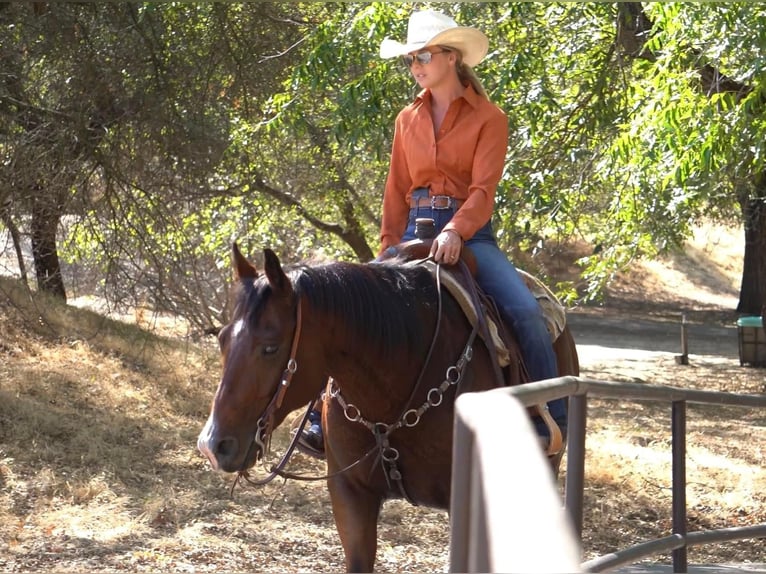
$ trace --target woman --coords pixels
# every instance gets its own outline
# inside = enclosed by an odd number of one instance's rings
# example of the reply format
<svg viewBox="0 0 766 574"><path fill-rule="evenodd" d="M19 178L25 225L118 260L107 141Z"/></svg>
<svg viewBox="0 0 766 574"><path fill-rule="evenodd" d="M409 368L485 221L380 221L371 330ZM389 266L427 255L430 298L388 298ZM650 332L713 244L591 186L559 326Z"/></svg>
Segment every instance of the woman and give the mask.
<svg viewBox="0 0 766 574"><path fill-rule="evenodd" d="M476 28L458 26L453 19L441 13L429 10L414 12L410 17L406 44L387 39L381 44L380 54L382 58L401 57L422 90L413 103L402 110L396 120L389 172L384 193L381 233L381 253L392 246L415 238L415 220L422 217L433 218L438 233L432 245L431 254L437 263L455 264L464 245L469 246L477 261L477 281L484 291L492 297L507 323L512 326L518 339L531 381L557 377L556 359L540 307L513 265L496 244L491 224L496 188L502 175L508 142L508 121L504 111L489 101L473 69L487 54L488 38ZM315 447L322 444L319 417L314 415L311 426L302 436ZM548 404L552 416L561 425L565 425L566 413L563 399ZM540 434L547 437L548 431L542 421L535 421Z"/></svg>

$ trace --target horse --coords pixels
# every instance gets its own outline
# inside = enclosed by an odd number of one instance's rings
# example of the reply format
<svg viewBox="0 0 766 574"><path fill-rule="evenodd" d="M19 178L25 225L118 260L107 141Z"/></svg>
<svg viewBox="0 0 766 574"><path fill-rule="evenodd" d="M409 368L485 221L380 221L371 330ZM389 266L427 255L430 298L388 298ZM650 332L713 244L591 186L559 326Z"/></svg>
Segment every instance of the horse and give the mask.
<svg viewBox="0 0 766 574"><path fill-rule="evenodd" d="M421 265L406 264L398 259L365 263L335 262L317 264L299 263L284 268L274 251L265 248L262 274L233 244L232 253L235 281L232 288L233 316L217 335L223 359L221 378L197 446L215 470L243 474L265 455L270 433L294 411L314 401L324 388L323 420L328 487L334 519L349 571L372 572L377 548L377 521L384 500L401 497L414 504L448 510L450 495L454 403L457 393L486 390L497 386L495 357L451 294L441 289L432 272ZM567 327L554 343L560 375L579 375L575 343Z"/></svg>

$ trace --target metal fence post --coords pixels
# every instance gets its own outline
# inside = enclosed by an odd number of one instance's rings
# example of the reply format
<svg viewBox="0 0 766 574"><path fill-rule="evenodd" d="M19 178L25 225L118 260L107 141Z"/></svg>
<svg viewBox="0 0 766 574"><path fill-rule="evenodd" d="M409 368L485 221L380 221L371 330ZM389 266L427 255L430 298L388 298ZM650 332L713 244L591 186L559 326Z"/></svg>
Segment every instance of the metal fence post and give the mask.
<svg viewBox="0 0 766 574"><path fill-rule="evenodd" d="M569 402L567 456L567 467L565 489L565 504L578 540L582 540L583 517L585 449L587 414L587 394L569 396Z"/></svg>
<svg viewBox="0 0 766 574"><path fill-rule="evenodd" d="M686 401L672 401L672 522L673 534L679 534L685 538L687 533L686 484ZM685 543L683 546L672 551L674 573L684 573L688 572L687 547Z"/></svg>

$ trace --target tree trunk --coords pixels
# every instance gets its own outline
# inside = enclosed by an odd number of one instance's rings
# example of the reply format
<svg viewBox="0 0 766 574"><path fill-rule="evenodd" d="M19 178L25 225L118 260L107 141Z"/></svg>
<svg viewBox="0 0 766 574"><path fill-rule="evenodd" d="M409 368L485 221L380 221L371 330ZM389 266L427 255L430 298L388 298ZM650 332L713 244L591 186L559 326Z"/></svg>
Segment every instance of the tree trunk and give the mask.
<svg viewBox="0 0 766 574"><path fill-rule="evenodd" d="M27 274L26 267L23 256L23 252L21 244L21 235L19 230L8 211L3 210L0 213L0 219L7 228L11 236L14 249L17 258L17 262L19 267L20 277L23 283L27 286Z"/></svg>
<svg viewBox="0 0 766 574"><path fill-rule="evenodd" d="M57 251L56 237L60 216L57 208L37 198L32 209L31 231L32 251L37 280L38 289L50 293L66 302L66 294Z"/></svg>
<svg viewBox="0 0 766 574"><path fill-rule="evenodd" d="M740 202L743 216L745 231L745 245L744 262L740 295L737 311L749 315L760 315L766 302L766 198L759 197L757 198L747 198Z"/></svg>
<svg viewBox="0 0 766 574"><path fill-rule="evenodd" d="M353 250L359 261L365 262L374 258L374 254L367 242L360 223L355 214L352 200L348 199L343 204L342 209L345 225L339 235Z"/></svg>

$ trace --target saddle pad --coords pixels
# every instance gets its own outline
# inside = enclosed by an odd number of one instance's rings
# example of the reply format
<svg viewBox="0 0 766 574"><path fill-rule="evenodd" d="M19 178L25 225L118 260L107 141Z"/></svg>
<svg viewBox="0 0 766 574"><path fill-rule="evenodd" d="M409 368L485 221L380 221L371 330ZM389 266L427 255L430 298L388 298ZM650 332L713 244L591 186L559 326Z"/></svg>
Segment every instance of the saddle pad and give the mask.
<svg viewBox="0 0 766 574"><path fill-rule="evenodd" d="M471 298L470 294L466 292L463 286L456 280L451 272L445 272L443 268L439 276L441 283L446 287L453 297L458 303L473 327L476 327L478 320L478 311L473 304ZM487 326L492 339L492 343L495 347L500 366L504 367L510 364L510 353L502 339L498 333L497 326L493 320L487 316ZM434 262L429 260L418 264L422 264L426 266L435 277L437 266Z"/></svg>
<svg viewBox="0 0 766 574"><path fill-rule="evenodd" d="M565 308L561 304L556 297L540 280L526 272L519 269L519 272L543 311L544 318L552 341L556 340L564 329L566 322ZM459 304L472 326L476 326L478 319L477 313L470 296L450 272L440 274L440 279L442 283L449 291ZM497 326L491 318L487 317L488 326L498 357L501 367L510 364L510 353L498 333ZM424 264L435 275L437 265L432 261L426 261L418 264Z"/></svg>
<svg viewBox="0 0 766 574"><path fill-rule="evenodd" d="M537 278L527 272L517 268L517 269L541 307L552 341L555 341L562 333L566 325L566 311L564 307L550 289Z"/></svg>

